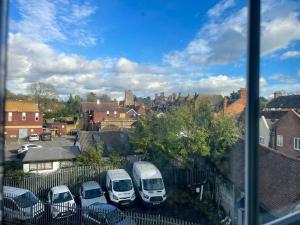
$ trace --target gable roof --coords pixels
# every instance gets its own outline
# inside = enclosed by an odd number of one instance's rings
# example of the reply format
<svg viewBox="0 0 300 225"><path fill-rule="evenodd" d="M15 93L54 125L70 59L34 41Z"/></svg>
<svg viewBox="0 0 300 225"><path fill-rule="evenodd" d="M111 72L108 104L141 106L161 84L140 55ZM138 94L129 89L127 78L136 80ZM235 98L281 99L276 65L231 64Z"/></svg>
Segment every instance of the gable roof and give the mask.
<svg viewBox="0 0 300 225"><path fill-rule="evenodd" d="M275 150L260 145L259 150L259 197L261 205L270 210L287 210L299 201L300 201L300 187L299 189L300 178L299 174L300 168L300 160L284 154ZM244 190L244 179L245 165L244 142L242 139L233 147L228 156L228 161L224 162L220 168L221 172L239 188L239 189Z"/></svg>
<svg viewBox="0 0 300 225"><path fill-rule="evenodd" d="M38 106L35 102L23 101L7 100L5 103L5 111L8 112L39 112L39 110Z"/></svg>
<svg viewBox="0 0 300 225"><path fill-rule="evenodd" d="M65 146L61 147L45 147L33 149L29 149L25 156L23 160L23 163L30 162L42 162L53 161L74 160L80 153L80 149L76 146Z"/></svg>
<svg viewBox="0 0 300 225"><path fill-rule="evenodd" d="M300 95L290 95L286 96L280 96L271 100L267 105L267 108L289 108L300 109Z"/></svg>

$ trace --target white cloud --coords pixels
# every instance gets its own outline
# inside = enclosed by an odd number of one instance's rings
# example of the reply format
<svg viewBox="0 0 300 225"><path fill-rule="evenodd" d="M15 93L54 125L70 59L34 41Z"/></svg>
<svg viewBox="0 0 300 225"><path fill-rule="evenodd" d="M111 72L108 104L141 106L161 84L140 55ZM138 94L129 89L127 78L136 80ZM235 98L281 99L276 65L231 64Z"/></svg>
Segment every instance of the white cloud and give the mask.
<svg viewBox="0 0 300 225"><path fill-rule="evenodd" d="M208 11L208 15L211 17L217 17L221 15L225 10L233 6L234 6L235 2L234 0L221 0L221 1Z"/></svg>
<svg viewBox="0 0 300 225"><path fill-rule="evenodd" d="M288 51L284 53L279 57L282 59L282 60L292 58L299 58L300 56L300 51Z"/></svg>
<svg viewBox="0 0 300 225"><path fill-rule="evenodd" d="M18 0L18 8L21 19L17 21L12 20L10 26L13 31L21 33L37 41L49 42L52 41L67 41L74 44L85 46L91 46L96 44L96 38L88 31L84 28L88 18L90 16L95 12L96 8L85 3L80 6L68 1L51 0L41 0L37 1L33 0Z"/></svg>
<svg viewBox="0 0 300 225"><path fill-rule="evenodd" d="M182 50L175 50L164 55L163 59L165 63L175 66L194 65L199 65L206 66L219 64L219 65L239 62L239 60L243 59L246 53L247 27L247 6L226 14L222 13L227 9L225 6L231 6L232 1L225 1L221 0L217 8L212 8L209 15L217 15L220 17L217 21L215 18L209 18L205 25L201 27L195 38ZM295 2L290 0L285 1L267 0L262 2L263 6L262 14L261 31L261 52L262 56L267 56L279 50L286 49L293 43L300 40L300 29L296 29L300 24L299 4L295 4Z"/></svg>

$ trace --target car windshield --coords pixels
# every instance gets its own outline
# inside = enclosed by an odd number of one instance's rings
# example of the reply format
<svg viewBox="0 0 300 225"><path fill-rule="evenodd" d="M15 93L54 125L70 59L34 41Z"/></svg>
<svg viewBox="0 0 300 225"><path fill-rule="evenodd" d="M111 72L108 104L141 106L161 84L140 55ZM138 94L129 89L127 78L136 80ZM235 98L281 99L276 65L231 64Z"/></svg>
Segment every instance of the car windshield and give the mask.
<svg viewBox="0 0 300 225"><path fill-rule="evenodd" d="M30 145L27 147L32 148L39 147L36 145Z"/></svg>
<svg viewBox="0 0 300 225"><path fill-rule="evenodd" d="M91 199L95 198L100 197L103 195L102 191L98 188L94 189L86 190L84 193L84 198L87 199Z"/></svg>
<svg viewBox="0 0 300 225"><path fill-rule="evenodd" d="M27 192L23 194L14 198L15 201L17 205L21 208L26 208L30 207L34 205L39 201L37 197L32 193L31 192Z"/></svg>
<svg viewBox="0 0 300 225"><path fill-rule="evenodd" d="M71 196L70 192L65 192L61 193L58 193L53 195L53 203L61 203L66 202L72 200L72 194Z"/></svg>
<svg viewBox="0 0 300 225"><path fill-rule="evenodd" d="M144 179L143 182L143 186L144 190L148 191L159 190L165 189L164 188L163 180L160 178L156 178L158 179Z"/></svg>
<svg viewBox="0 0 300 225"><path fill-rule="evenodd" d="M115 180L117 181L113 181L113 190L119 192L123 192L127 191L132 190L132 184L131 180Z"/></svg>

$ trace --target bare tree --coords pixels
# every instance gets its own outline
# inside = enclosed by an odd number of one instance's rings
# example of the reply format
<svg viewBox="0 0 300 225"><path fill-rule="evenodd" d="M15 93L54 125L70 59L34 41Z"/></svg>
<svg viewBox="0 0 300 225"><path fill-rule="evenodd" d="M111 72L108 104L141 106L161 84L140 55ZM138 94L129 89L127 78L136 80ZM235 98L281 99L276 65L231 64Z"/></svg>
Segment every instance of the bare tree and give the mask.
<svg viewBox="0 0 300 225"><path fill-rule="evenodd" d="M58 95L57 91L53 85L41 82L37 82L39 83L33 83L29 85L28 84L27 90L28 92L32 97L38 104L40 106L43 101L57 98L58 96Z"/></svg>

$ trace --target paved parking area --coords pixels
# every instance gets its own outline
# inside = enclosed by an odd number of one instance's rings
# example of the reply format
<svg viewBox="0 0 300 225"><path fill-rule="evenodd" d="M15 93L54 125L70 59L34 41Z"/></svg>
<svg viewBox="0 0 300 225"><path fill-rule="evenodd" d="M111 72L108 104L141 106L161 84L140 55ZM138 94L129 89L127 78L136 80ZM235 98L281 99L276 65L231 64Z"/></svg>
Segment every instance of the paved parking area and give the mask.
<svg viewBox="0 0 300 225"><path fill-rule="evenodd" d="M42 146L45 147L66 146L71 146L74 144L75 136L65 135L62 136L53 138L52 141L43 141L29 142L32 143L37 144ZM17 151L19 147L23 144L30 143L27 141L20 140L18 141L12 141L5 143L5 161L12 161L17 159Z"/></svg>

